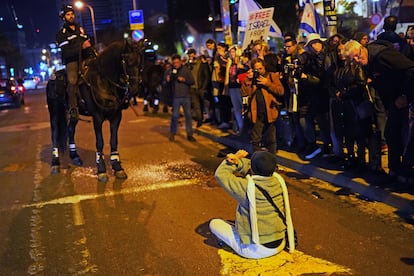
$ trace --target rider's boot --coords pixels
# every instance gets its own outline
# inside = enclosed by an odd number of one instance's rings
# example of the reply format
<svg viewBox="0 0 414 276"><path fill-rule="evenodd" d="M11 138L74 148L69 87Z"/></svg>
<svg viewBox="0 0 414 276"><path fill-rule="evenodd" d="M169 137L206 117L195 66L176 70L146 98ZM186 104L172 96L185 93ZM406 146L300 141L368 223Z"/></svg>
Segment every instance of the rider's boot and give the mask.
<svg viewBox="0 0 414 276"><path fill-rule="evenodd" d="M69 116L77 120L79 118L78 99L78 89L77 85L68 84L68 94L69 112Z"/></svg>

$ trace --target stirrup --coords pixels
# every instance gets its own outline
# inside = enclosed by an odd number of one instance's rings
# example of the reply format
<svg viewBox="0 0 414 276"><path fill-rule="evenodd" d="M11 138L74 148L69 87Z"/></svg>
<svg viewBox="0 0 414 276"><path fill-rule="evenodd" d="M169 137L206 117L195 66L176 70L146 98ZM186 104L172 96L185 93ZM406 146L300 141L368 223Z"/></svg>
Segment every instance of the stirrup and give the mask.
<svg viewBox="0 0 414 276"><path fill-rule="evenodd" d="M72 118L77 119L79 118L79 114L78 107L73 107L69 109L69 116Z"/></svg>

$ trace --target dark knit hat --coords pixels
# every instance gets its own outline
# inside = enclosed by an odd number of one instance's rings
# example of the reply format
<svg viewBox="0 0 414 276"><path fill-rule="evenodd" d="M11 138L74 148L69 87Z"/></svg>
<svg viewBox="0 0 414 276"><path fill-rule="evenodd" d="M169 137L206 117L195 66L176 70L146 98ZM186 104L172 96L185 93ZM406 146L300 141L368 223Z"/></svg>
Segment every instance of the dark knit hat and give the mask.
<svg viewBox="0 0 414 276"><path fill-rule="evenodd" d="M275 170L277 165L276 155L266 151L257 151L252 155L251 160L251 167L254 174L265 176L271 176Z"/></svg>

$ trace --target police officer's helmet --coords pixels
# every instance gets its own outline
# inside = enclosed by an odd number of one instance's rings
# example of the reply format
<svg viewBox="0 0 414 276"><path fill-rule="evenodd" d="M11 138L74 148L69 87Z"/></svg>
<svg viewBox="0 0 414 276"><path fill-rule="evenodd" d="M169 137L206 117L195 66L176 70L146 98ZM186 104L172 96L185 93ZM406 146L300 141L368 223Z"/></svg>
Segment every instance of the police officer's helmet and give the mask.
<svg viewBox="0 0 414 276"><path fill-rule="evenodd" d="M64 18L66 13L71 11L74 12L74 10L72 6L70 5L63 5L59 14L59 15L63 20Z"/></svg>

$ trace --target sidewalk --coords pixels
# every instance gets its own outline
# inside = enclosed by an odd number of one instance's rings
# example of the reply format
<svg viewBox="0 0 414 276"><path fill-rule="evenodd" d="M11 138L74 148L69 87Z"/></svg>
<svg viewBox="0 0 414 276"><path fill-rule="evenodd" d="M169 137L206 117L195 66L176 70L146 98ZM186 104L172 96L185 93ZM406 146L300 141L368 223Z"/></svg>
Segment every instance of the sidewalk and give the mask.
<svg viewBox="0 0 414 276"><path fill-rule="evenodd" d="M330 158L319 156L309 161L305 161L299 158L296 153L285 150L278 150L278 164L298 171L309 176L328 182L336 186L349 189L353 192L358 193L361 197L369 200L382 202L395 208L401 213L410 214L414 214L414 184L407 184L389 183L388 178L384 175L378 175L368 172L362 173L340 170ZM200 128L195 128L195 132L209 138L214 141L234 149L244 149L251 152L251 147L247 137L241 136L234 136L211 125L207 124L203 124ZM388 171L386 155L382 155L382 166L386 172Z"/></svg>

